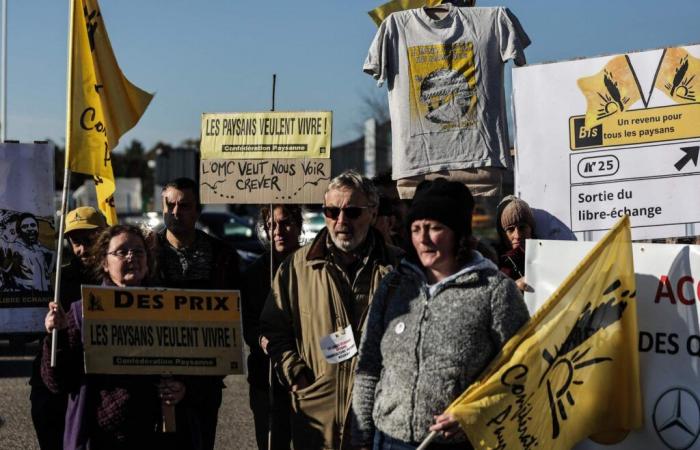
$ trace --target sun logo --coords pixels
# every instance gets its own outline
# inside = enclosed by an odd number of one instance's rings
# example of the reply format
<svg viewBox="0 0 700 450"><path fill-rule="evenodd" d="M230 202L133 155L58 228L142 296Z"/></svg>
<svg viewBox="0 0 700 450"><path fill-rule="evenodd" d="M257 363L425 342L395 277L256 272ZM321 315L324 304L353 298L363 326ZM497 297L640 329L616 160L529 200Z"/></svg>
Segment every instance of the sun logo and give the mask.
<svg viewBox="0 0 700 450"><path fill-rule="evenodd" d="M89 296L88 306L88 310L91 311L104 311L104 307L102 305L101 299L93 294L91 293Z"/></svg>
<svg viewBox="0 0 700 450"><path fill-rule="evenodd" d="M617 294L620 298L618 302L615 293L622 285L620 280L616 280L603 291L602 297L613 293L613 297L593 308L590 302L584 307L572 329L561 346L555 346L554 356L546 348L542 353L542 357L549 365L548 369L544 372L539 383L540 387L545 381L552 422L552 438L556 439L560 435L561 423L568 419L567 409L575 405L575 399L571 390L574 385L580 386L584 384L580 371L598 364L613 361L609 356L593 356L585 359L593 347L579 348L596 333L621 320L623 314L628 304L624 299L633 299L637 293L624 290Z"/></svg>
<svg viewBox="0 0 700 450"><path fill-rule="evenodd" d="M630 97L623 97L612 73L608 70L604 70L603 79L603 83L607 92L603 93L597 91L597 94L601 100L599 105L600 107L597 111L597 119L599 120L612 115L618 112L623 112L626 104L630 101Z"/></svg>
<svg viewBox="0 0 700 450"><path fill-rule="evenodd" d="M682 99L690 101L696 101L695 93L693 89L692 81L694 80L695 76L686 77L689 67L688 57L687 55L681 58L678 66L675 70L675 74L671 84L667 82L664 86L668 89L671 97L676 96Z"/></svg>

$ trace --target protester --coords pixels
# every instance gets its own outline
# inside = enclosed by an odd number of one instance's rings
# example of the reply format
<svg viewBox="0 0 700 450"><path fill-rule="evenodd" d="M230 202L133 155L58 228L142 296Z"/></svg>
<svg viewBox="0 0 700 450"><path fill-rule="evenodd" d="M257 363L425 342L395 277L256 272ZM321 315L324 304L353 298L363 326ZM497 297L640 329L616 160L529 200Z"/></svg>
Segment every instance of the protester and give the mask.
<svg viewBox="0 0 700 450"><path fill-rule="evenodd" d="M345 341L351 350L361 335L372 296L381 279L397 261L399 250L386 245L380 234L370 226L375 218L378 195L370 180L353 171L347 171L332 179L324 196L324 212L326 225L311 243L294 253L280 265L261 317L262 334L269 339L268 351L278 370L280 377L292 392L292 436L295 449L348 449L350 444L348 422L356 357L355 352L339 353L331 351L329 341Z"/></svg>
<svg viewBox="0 0 700 450"><path fill-rule="evenodd" d="M58 330L57 355L56 367L51 368L51 337L45 338L41 371L43 380L52 392L65 392L69 395L63 444L65 449L127 449L158 448L160 436L156 432L161 413L161 401L166 404L176 404L186 395L184 383L173 379L148 376L100 375L85 375L84 368L82 321L82 300L72 303L69 312L64 312L57 303L51 302L45 321L46 330L50 334L54 328ZM101 279L103 285L124 287L149 285L149 269L152 258L147 250L146 240L138 228L127 225L117 225L104 230L97 239L91 251L91 259L95 277Z"/></svg>
<svg viewBox="0 0 700 450"><path fill-rule="evenodd" d="M470 447L455 418L443 412L478 376L505 343L528 319L527 309L513 282L499 272L497 266L470 248L473 200L469 190L461 183L437 179L419 184L408 217L413 248L397 269L383 279L374 297L362 341L354 384L353 409L356 419L352 432L353 445L360 448L390 449L415 449L432 430L440 432L432 449L464 449Z"/></svg>
<svg viewBox="0 0 700 450"><path fill-rule="evenodd" d="M405 250L408 239L406 229L403 225L410 202L410 200L401 200L397 188L396 181L391 179L391 175L387 172L383 172L376 176L372 180L379 193L379 201L377 211L377 216L374 226L383 236L386 242Z"/></svg>
<svg viewBox="0 0 700 450"><path fill-rule="evenodd" d="M202 208L199 198L199 188L194 180L187 178L178 178L165 185L162 194L162 201L165 229L158 233L155 240L155 251L159 286L186 289L235 289L239 287L239 259L236 251L223 241L195 228ZM219 409L222 399L223 377L209 376L191 376L185 378L189 394L187 400L178 405L176 409L178 444L184 448L191 448L197 450L209 450L214 448Z"/></svg>
<svg viewBox="0 0 700 450"><path fill-rule="evenodd" d="M101 283L92 273L88 250L92 245L100 231L107 226L105 219L97 210L91 207L80 207L69 212L66 216L64 233L70 245L73 255L69 263L61 267L61 281L59 299L63 311L68 311L72 303L81 299L81 285L93 285ZM53 393L46 386L41 378L42 345L37 356L34 361L32 375L29 382L31 386L30 398L32 419L36 432L39 445L42 450L57 449L63 449L64 421L68 399L65 393Z"/></svg>
<svg viewBox="0 0 700 450"><path fill-rule="evenodd" d="M274 273L286 257L298 249L303 221L301 207L293 205L274 205L272 217L268 206L260 209L260 225L272 250L266 252L250 265L242 278L241 295L244 338L250 349L248 360L248 374L250 407L253 413L256 438L259 450L268 450L268 429L271 424L272 449L289 450L291 442L291 431L290 427L291 405L288 392L278 380L276 376L272 377L273 394L272 403L269 394L270 360L266 352L268 340L261 334L259 320L265 301L269 295L271 283L271 253Z"/></svg>
<svg viewBox="0 0 700 450"><path fill-rule="evenodd" d="M502 247L499 259L500 270L514 280L519 290L524 292L528 287L525 277L525 241L534 237L535 222L532 210L526 202L512 195L508 195L500 202L497 209L497 225Z"/></svg>

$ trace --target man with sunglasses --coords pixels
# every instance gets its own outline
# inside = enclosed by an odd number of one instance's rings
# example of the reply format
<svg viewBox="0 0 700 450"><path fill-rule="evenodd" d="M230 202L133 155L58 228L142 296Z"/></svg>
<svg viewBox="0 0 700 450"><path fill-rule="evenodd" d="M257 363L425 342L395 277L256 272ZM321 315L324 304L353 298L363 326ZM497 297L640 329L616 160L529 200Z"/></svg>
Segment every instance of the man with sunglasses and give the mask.
<svg viewBox="0 0 700 450"><path fill-rule="evenodd" d="M93 207L80 207L69 212L65 220L65 235L74 256L69 263L61 267L61 282L59 299L63 310L68 311L72 302L81 300L81 285L90 285L101 284L93 277L90 265L89 250L99 234L107 226L104 216ZM39 445L42 450L53 449L59 449L63 448L64 421L67 405L67 394L55 394L48 390L41 377L40 372L43 346L39 346L39 354L34 362L32 376L30 380L31 390L30 396L32 420L36 431Z"/></svg>
<svg viewBox="0 0 700 450"><path fill-rule="evenodd" d="M387 245L379 232L372 227L377 212L378 196L376 189L370 180L353 171L347 171L331 180L324 196L323 211L326 225L311 243L298 250L283 262L278 271L261 317L262 334L269 340L267 348L281 379L291 392L293 409L292 436L294 447L306 449L349 448L350 440L349 422L353 380L357 350L372 296L380 281L398 262L401 250Z"/></svg>

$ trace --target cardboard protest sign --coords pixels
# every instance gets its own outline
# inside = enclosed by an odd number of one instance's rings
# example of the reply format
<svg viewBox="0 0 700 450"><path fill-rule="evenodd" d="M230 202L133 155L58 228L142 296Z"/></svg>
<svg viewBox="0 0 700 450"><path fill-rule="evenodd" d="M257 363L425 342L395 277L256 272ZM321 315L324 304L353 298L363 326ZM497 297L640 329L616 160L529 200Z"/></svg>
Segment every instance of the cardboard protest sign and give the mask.
<svg viewBox="0 0 700 450"><path fill-rule="evenodd" d="M0 144L0 333L44 332L44 320L48 303L53 297L51 282L55 264L54 193L54 146L47 144L7 144Z"/></svg>
<svg viewBox="0 0 700 450"><path fill-rule="evenodd" d="M299 204L320 202L331 177L330 159L316 159L224 160L218 159L201 161L200 180L200 195L203 203L294 203Z"/></svg>
<svg viewBox="0 0 700 450"><path fill-rule="evenodd" d="M698 364L700 360L700 325L698 321L700 310L700 245L633 244L639 338L637 342L643 400L644 428L632 432L614 445L599 445L587 439L575 448L582 450L628 450L644 448L659 448L700 450L700 387L697 382ZM526 278L533 291L525 293L525 300L532 315L538 309L593 246L594 242L549 241L527 240ZM610 379L616 386L619 380Z"/></svg>
<svg viewBox="0 0 700 450"><path fill-rule="evenodd" d="M331 144L332 114L328 112L267 112L263 113L240 113L202 114L202 129L200 179L200 194L203 203L320 203L331 176L330 156Z"/></svg>
<svg viewBox="0 0 700 450"><path fill-rule="evenodd" d="M700 187L700 165L697 157L700 152L700 105L697 95L700 79L700 45L686 46L527 66L513 69L513 81L517 155L516 174L516 193L536 208L544 210L581 239L596 240L624 214L630 215L633 239L662 238L700 234L700 202L689 200ZM538 222L538 229L543 230L550 225Z"/></svg>
<svg viewBox="0 0 700 450"><path fill-rule="evenodd" d="M208 113L202 114L201 139L201 159L217 159L330 158L332 122L332 112L305 112Z"/></svg>
<svg viewBox="0 0 700 450"><path fill-rule="evenodd" d="M83 335L86 373L115 374L158 374L213 375L242 374L243 368L239 291L203 291L156 288L127 288L83 286Z"/></svg>

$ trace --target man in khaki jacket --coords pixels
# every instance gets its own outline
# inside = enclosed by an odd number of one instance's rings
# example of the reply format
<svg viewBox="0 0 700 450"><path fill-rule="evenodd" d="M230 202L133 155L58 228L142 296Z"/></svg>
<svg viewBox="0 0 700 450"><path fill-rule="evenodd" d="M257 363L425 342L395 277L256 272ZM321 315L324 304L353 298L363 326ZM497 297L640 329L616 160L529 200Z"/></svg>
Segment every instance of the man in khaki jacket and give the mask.
<svg viewBox="0 0 700 450"><path fill-rule="evenodd" d="M281 379L290 388L294 413L292 419L292 436L295 449L347 449L350 442L349 417L357 350L372 296L382 277L397 265L400 250L387 246L379 233L371 227L376 215L378 195L370 180L350 170L331 180L324 197L324 211L326 226L311 243L294 253L280 266L261 317L262 334L270 341L267 348Z"/></svg>

